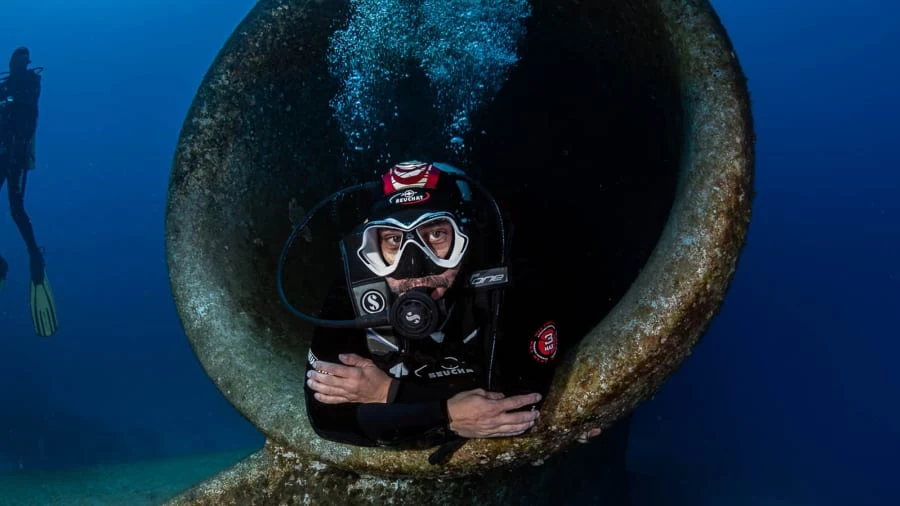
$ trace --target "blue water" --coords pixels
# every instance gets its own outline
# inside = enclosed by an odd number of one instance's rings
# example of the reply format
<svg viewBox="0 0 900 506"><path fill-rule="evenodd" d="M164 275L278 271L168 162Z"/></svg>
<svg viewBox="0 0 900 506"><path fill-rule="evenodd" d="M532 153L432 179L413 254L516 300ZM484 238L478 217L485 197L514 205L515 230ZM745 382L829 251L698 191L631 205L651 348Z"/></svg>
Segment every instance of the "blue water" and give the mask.
<svg viewBox="0 0 900 506"><path fill-rule="evenodd" d="M726 302L701 344L657 396L638 411L631 440L631 468L639 485L692 491L696 498L687 504L894 505L900 495L896 459L900 454L899 376L895 366L900 349L900 199L900 157L896 149L900 111L896 21L900 5L889 1L719 0L713 2L733 40L751 89L757 137L757 193L748 243ZM29 45L35 65L45 66L38 137L38 169L30 174L26 206L45 251L63 330L46 341L34 337L27 306L27 256L9 214L0 213L0 252L10 261L10 278L0 300L0 470L33 470L259 446L263 438L229 405L204 374L185 340L170 294L164 257L163 216L169 169L182 120L206 69L232 30L253 6L254 1L172 0L142 2L34 0L4 3L0 24L0 64L17 45Z"/></svg>

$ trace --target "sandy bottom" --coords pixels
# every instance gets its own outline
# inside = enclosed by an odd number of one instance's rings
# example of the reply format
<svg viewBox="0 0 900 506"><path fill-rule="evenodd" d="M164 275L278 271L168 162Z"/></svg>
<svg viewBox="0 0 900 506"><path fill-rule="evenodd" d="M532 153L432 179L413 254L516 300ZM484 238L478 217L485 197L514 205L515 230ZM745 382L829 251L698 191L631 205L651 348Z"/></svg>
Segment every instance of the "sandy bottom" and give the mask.
<svg viewBox="0 0 900 506"><path fill-rule="evenodd" d="M0 506L144 506L159 505L195 484L236 463L257 449L251 449L246 451L186 456L176 458L58 471L13 472L0 475Z"/></svg>

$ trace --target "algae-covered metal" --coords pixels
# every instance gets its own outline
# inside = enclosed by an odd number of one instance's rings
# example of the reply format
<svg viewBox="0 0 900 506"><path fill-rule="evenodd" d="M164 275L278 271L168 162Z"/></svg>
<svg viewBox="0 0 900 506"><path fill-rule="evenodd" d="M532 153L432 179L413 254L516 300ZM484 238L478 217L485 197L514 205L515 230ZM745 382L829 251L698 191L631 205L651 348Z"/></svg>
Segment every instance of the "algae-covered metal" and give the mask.
<svg viewBox="0 0 900 506"><path fill-rule="evenodd" d="M652 395L689 354L722 303L742 249L750 219L754 157L752 121L747 84L726 32L707 0L534 0L522 59L497 98L476 121L470 152L461 160L425 129L400 131L390 140L396 157L442 159L470 167L498 193L512 199L525 194L544 217L576 205L582 231L596 226L606 240L584 257L612 250L625 265L638 259L640 266L622 275L620 294L578 300L591 322L581 340L563 356L536 430L519 438L468 441L445 466L430 466L427 451L397 451L341 445L318 438L307 421L303 397L304 365L311 328L284 311L275 289L275 264L297 206L307 207L349 181L372 177L381 167L375 154L348 158L328 103L338 90L325 62L330 35L347 21L350 6L346 1L261 0L226 43L204 79L184 123L171 174L166 221L167 258L174 297L188 340L207 373L232 404L267 436L267 446L245 462L176 499L174 504L380 503L416 503L428 495L461 504L477 496L480 504L510 500L510 486L539 502L543 480L561 470L575 440L590 427L608 427ZM313 259L328 227L315 227L304 243L309 260L294 267L303 303L314 304L332 279ZM565 186L569 196L539 192L554 184L542 176L577 171L578 183ZM620 240L608 243L619 223L631 224ZM560 462L553 466L531 466L550 459Z"/></svg>

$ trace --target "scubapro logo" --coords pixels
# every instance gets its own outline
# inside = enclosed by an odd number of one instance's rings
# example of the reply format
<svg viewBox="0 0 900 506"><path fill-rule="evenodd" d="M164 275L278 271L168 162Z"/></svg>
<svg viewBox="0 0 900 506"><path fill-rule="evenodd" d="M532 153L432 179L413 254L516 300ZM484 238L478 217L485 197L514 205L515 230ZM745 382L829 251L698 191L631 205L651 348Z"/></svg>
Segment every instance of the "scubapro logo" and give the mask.
<svg viewBox="0 0 900 506"><path fill-rule="evenodd" d="M416 204L427 201L431 196L428 191L417 189L408 189L390 197L389 202L392 204L398 204L405 205Z"/></svg>
<svg viewBox="0 0 900 506"><path fill-rule="evenodd" d="M369 290L362 295L361 302L361 306L367 313L374 314L383 311L385 307L385 300L382 294L375 290Z"/></svg>
<svg viewBox="0 0 900 506"><path fill-rule="evenodd" d="M422 316L417 313L409 312L404 316L407 321L416 325L421 321L421 317Z"/></svg>

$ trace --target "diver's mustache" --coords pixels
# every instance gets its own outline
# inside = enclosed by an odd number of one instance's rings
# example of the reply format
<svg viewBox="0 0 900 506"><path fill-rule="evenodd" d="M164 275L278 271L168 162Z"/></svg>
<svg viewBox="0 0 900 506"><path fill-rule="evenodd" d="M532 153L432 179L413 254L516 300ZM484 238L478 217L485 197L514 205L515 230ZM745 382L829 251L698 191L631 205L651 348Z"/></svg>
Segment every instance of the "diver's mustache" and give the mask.
<svg viewBox="0 0 900 506"><path fill-rule="evenodd" d="M397 279L397 287L402 293L413 289L422 287L431 288L449 288L451 284L451 280L441 275L432 275L424 277L401 279Z"/></svg>

